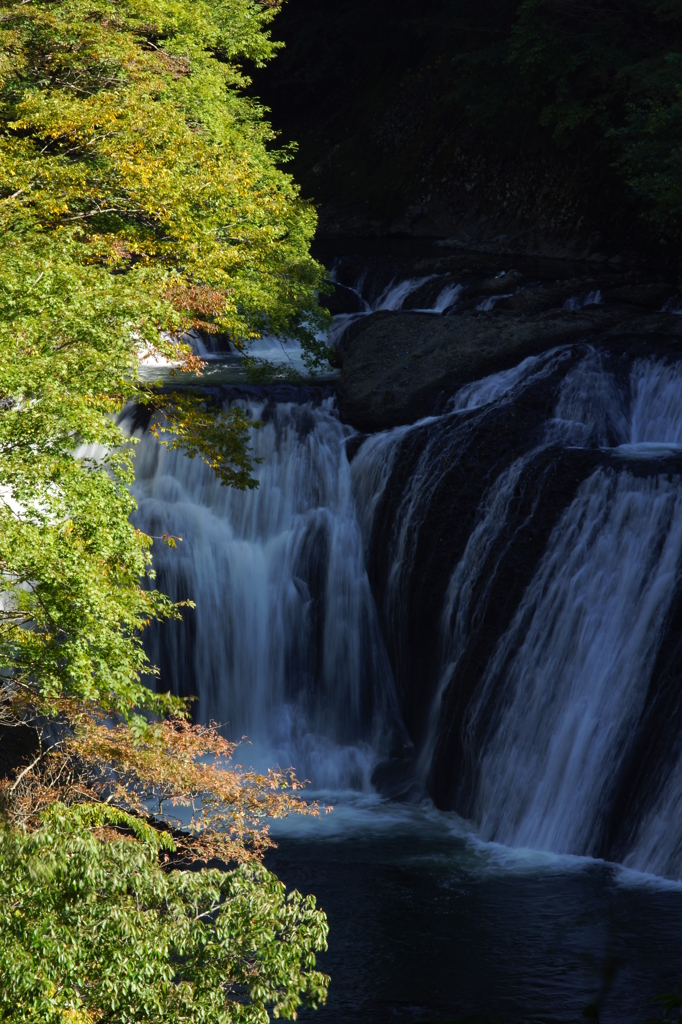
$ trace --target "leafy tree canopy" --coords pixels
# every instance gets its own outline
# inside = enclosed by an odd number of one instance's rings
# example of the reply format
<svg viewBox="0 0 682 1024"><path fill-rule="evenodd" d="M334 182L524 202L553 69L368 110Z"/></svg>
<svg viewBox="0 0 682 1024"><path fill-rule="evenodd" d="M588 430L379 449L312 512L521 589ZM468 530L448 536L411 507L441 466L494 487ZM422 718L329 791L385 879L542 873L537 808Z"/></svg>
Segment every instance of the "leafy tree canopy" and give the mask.
<svg viewBox="0 0 682 1024"><path fill-rule="evenodd" d="M42 814L57 801L69 807L85 802L100 801L143 819L152 816L155 824L176 829L174 866L218 859L223 863L257 861L272 844L268 821L293 813L319 815L318 803L300 800L302 787L293 770L270 769L264 776L233 762L237 745L224 739L215 726L192 725L182 716L150 724L140 717L117 725L102 720L86 708L64 706L63 712L72 711L58 741L39 744L37 755L26 765L17 769L14 779L0 779L0 814L9 825L32 830L41 827Z"/></svg>
<svg viewBox="0 0 682 1024"><path fill-rule="evenodd" d="M302 898L296 891L286 896L283 884L259 865L242 866L232 871L164 871L158 857L173 853L174 840L123 811L100 804L72 807L56 804L44 813L40 827L30 832L5 829L0 834L0 1019L16 1024L92 1024L96 1021L216 1024L268 1024L270 1007L275 1016L293 1017L303 1001L314 1006L325 1000L328 979L315 969L315 951L326 947L327 924L313 897Z"/></svg>
<svg viewBox="0 0 682 1024"><path fill-rule="evenodd" d="M195 370L198 362L179 340L191 326L226 334L240 347L264 331L300 338L314 361L317 330L323 321L315 301L322 270L308 255L316 217L280 164L262 106L245 96L240 60L261 64L276 50L267 31L277 4L247 0L0 0L0 562L4 591L0 621L0 657L7 700L39 702L43 711L54 711L64 693L127 714L136 706L178 711L177 702L148 692L139 680L148 667L138 633L152 619L180 613L160 594L139 581L150 578L150 540L129 525L131 453L112 415L128 401L145 401L188 454L205 458L228 485L250 486L249 424L238 410L216 411L182 393L172 398L139 381L139 355L163 356Z"/></svg>
<svg viewBox="0 0 682 1024"><path fill-rule="evenodd" d="M509 33L491 45L456 59L457 89L473 121L525 135L528 129L548 131L556 147L592 161L604 182L614 170L655 231L679 238L682 230L682 149L679 142L682 123L682 5L672 0L522 0Z"/></svg>
<svg viewBox="0 0 682 1024"><path fill-rule="evenodd" d="M229 765L234 749L214 729L188 725L183 701L147 690L141 679L150 669L139 636L150 620L182 613L153 587L150 552L152 541L130 525L132 448L115 415L129 401L149 407L158 439L206 461L227 486L252 487L249 424L239 409L220 409L184 389L169 394L139 380L140 357L170 358L181 371L202 369L182 337L192 327L225 334L240 348L263 332L300 338L311 364L325 352L315 335L325 321L315 302L322 271L308 253L316 218L280 165L263 109L244 95L243 58L259 65L275 52L267 30L277 5L256 0L0 0L0 573L0 723L38 712L58 724L50 745L0 784L0 1020L25 1024L68 1022L263 1022L324 1001L328 979L315 969L315 951L326 947L327 921L312 899L290 893L257 862L268 844L267 819L294 811L317 813L292 792L300 787L292 770L260 776ZM188 870L213 857L242 864L235 870ZM183 824L174 839L162 825ZM150 720L143 710L178 717Z"/></svg>

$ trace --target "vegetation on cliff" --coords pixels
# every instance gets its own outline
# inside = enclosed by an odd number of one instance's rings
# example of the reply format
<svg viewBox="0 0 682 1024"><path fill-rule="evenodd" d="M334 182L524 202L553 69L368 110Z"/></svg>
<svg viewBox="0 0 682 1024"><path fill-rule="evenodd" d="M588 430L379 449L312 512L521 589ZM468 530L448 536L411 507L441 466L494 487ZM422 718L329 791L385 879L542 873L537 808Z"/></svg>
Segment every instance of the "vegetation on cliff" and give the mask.
<svg viewBox="0 0 682 1024"><path fill-rule="evenodd" d="M677 236L682 224L682 151L679 140L682 123L682 7L673 0L619 0L615 4L601 0L525 0L519 7L506 40L454 62L469 118L499 130L511 122L517 135L524 121L550 135L553 143L562 152L587 155L600 178L613 171L628 185L632 199L638 197L640 213L662 230Z"/></svg>
<svg viewBox="0 0 682 1024"><path fill-rule="evenodd" d="M183 726L186 705L143 684L152 672L140 636L149 621L183 613L154 588L150 545L180 538L144 536L130 524L133 439L123 436L114 416L127 401L151 406L159 439L209 463L227 486L252 487L248 422L238 409L218 410L182 391L170 396L138 379L139 358L170 359L177 374L202 367L183 340L190 327L227 335L238 348L263 332L299 338L314 362L321 315L315 299L323 270L308 255L316 217L281 166L263 108L246 97L240 62L263 63L276 51L267 29L278 5L257 0L22 0L0 0L0 566L0 725L43 716L51 741L0 787L0 914L0 1020L266 1020L266 1005L290 1015L302 999L323 999L326 979L312 970L315 950L324 946L325 921L309 902L283 896L281 886L256 865L232 876L175 870L197 855L252 862L265 847L264 817L299 809L293 775L257 777L235 770L207 775L197 758L230 759L216 734ZM153 797L167 822L174 804L203 808L200 821L189 814L192 850L163 861L179 843L139 825Z"/></svg>
<svg viewBox="0 0 682 1024"><path fill-rule="evenodd" d="M309 194L322 204L324 230L411 230L419 234L447 233L479 217L498 222L520 220L532 228L544 219L569 231L601 229L608 230L618 244L670 243L678 238L681 221L681 156L680 152L682 9L676 0L484 0L474 7L459 0L426 0L417 9L405 0L380 0L368 7L349 0L332 8L318 0L301 0L286 7L276 29L288 46L279 61L256 77L256 91L275 106L276 124L301 143L295 169Z"/></svg>

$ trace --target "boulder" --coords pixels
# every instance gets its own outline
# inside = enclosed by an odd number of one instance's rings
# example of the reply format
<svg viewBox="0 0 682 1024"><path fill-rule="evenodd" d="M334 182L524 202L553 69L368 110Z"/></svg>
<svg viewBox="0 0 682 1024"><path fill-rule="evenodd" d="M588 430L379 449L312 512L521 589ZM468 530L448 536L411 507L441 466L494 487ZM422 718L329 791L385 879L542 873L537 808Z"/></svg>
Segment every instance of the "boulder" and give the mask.
<svg viewBox="0 0 682 1024"><path fill-rule="evenodd" d="M339 345L342 365L337 391L341 418L362 432L370 432L410 423L437 410L439 396L452 394L459 386L513 366L522 360L560 345L589 340L617 347L621 338L630 346L635 338L679 339L682 334L682 318L666 314L643 314L630 304L591 306L575 311L559 309L528 313L513 311L488 312L469 310L458 316L446 317L421 313L381 311L353 323Z"/></svg>

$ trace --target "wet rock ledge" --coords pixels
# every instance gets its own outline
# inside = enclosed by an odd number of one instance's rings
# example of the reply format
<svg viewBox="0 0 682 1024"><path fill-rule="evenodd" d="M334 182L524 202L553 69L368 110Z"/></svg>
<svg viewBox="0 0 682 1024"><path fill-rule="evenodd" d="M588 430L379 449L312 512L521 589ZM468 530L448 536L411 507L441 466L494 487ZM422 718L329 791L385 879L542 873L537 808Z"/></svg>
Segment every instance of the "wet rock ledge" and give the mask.
<svg viewBox="0 0 682 1024"><path fill-rule="evenodd" d="M561 345L585 341L614 350L639 351L643 354L682 354L682 317L617 300L607 305L591 305L578 310L555 309L523 313L520 309L466 310L457 315L441 316L428 313L379 311L351 324L339 345L340 375L337 392L341 418L362 432L371 432L409 423L437 411L451 394L462 385L519 364L522 360Z"/></svg>

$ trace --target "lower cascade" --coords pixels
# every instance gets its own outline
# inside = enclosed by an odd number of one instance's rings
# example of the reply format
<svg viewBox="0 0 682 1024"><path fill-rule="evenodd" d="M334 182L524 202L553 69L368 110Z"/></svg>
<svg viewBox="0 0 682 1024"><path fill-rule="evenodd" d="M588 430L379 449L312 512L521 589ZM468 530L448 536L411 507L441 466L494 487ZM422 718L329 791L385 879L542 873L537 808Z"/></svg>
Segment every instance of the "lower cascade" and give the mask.
<svg viewBox="0 0 682 1024"><path fill-rule="evenodd" d="M196 717L225 723L232 739L247 735L252 746L242 757L258 766L291 764L320 791L375 790L388 798L415 801L427 798L470 821L485 842L619 861L632 869L678 879L682 870L682 363L613 355L583 344L553 350L456 392L437 416L366 437L340 422L333 397L322 389L223 389L223 402L240 402L258 427L252 435L259 489L242 493L221 487L204 464L162 448L145 434L136 454L137 525L153 536L168 532L183 538L176 550L154 548L157 585L175 600L194 599L182 622L156 627L148 643L164 688L197 697Z"/></svg>

